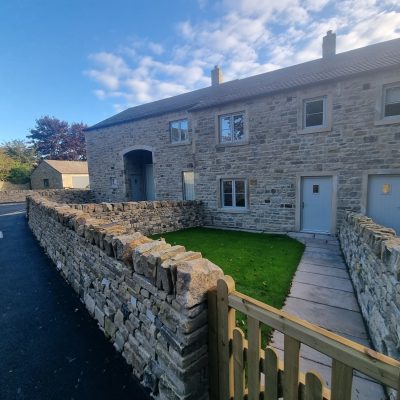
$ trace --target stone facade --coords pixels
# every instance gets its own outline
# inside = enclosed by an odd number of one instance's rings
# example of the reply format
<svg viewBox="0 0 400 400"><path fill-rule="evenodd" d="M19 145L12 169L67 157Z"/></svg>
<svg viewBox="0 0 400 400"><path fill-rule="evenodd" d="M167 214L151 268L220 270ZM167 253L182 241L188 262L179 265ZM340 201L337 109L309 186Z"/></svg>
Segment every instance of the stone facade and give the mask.
<svg viewBox="0 0 400 400"><path fill-rule="evenodd" d="M45 162L41 162L34 170L31 175L31 187L34 189L64 189L63 183L62 174L58 171L53 168ZM45 187L44 180L48 180L48 186Z"/></svg>
<svg viewBox="0 0 400 400"><path fill-rule="evenodd" d="M133 372L157 399L173 399L198 400L208 398L207 309L206 296L208 291L223 274L221 269L202 257L200 253L186 251L183 246L172 246L161 240L153 240L121 224L108 220L104 209L115 211L113 215L119 215L120 206L127 207L127 202L122 205L108 204L71 207L65 204L57 203L37 194L28 197L28 216L31 229L59 270L83 301L90 315L98 321L99 327L133 368ZM140 205L148 218L151 209L154 214L159 213L161 220L166 218L162 215L169 202L160 202L158 207L151 207L147 204ZM95 218L95 207L102 207L102 218ZM172 202L171 208L181 206L188 211L189 205ZM193 210L199 206L195 202Z"/></svg>
<svg viewBox="0 0 400 400"><path fill-rule="evenodd" d="M88 174L72 173L68 173L59 171L47 163L54 160L45 160L38 165L34 170L31 175L31 188L35 190L57 189L78 188L87 188L89 185L89 178ZM47 180L48 186L45 185L45 180ZM68 163L68 161L64 161L64 163ZM79 181L77 184L75 180ZM72 163L77 163L73 161Z"/></svg>
<svg viewBox="0 0 400 400"><path fill-rule="evenodd" d="M395 235L394 230L375 224L370 218L354 213L348 213L345 218L340 229L339 236L342 250L346 260L362 312L368 326L375 349L396 359L400 359L400 238Z"/></svg>
<svg viewBox="0 0 400 400"><path fill-rule="evenodd" d="M222 106L195 111L184 111L166 114L93 130L86 133L87 154L92 188L97 199L101 201L126 201L128 194L125 182L125 173L123 155L130 149L147 149L152 150L156 200L181 200L183 195L182 184L182 171L194 170L195 197L204 203L207 225L268 231L292 231L300 229L300 181L302 176L328 175L334 177L334 221L331 233L335 233L336 229L344 219L345 211L365 212L366 186L364 182L365 173L400 173L400 121L387 124L382 123L377 115L377 108L381 104L383 84L400 81L400 73L397 69L371 73L279 93ZM328 109L330 124L328 128L308 133L301 128L303 99L326 96L329 104ZM245 115L246 140L240 145L222 145L218 143L218 115L243 111ZM220 178L238 178L246 180L247 187L248 207L244 210L228 210L221 208ZM186 117L189 122L189 142L179 145L171 144L169 136L169 122ZM109 185L114 177L116 185Z"/></svg>

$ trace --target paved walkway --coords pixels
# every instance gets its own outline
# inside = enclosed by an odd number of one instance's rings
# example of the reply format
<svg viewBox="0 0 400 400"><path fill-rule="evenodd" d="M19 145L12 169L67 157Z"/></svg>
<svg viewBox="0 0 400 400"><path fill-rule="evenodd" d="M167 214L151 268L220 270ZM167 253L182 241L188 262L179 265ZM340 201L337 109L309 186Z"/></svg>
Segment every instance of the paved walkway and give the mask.
<svg viewBox="0 0 400 400"><path fill-rule="evenodd" d="M366 330L354 292L347 268L342 256L337 238L330 236L294 233L289 235L306 244L306 248L294 278L290 294L286 301L284 310L301 318L371 348ZM302 345L300 364L302 373L312 370L319 372L328 387L330 386L331 368L331 359L307 346ZM387 399L381 386L360 373L355 372L352 399L363 400L378 400ZM283 345L283 335L276 331L273 338L273 345L282 355Z"/></svg>
<svg viewBox="0 0 400 400"><path fill-rule="evenodd" d="M144 400L148 398L131 373L131 369L104 336L70 287L65 282L30 232L24 214L24 204L0 205L0 400L85 399L131 399Z"/></svg>

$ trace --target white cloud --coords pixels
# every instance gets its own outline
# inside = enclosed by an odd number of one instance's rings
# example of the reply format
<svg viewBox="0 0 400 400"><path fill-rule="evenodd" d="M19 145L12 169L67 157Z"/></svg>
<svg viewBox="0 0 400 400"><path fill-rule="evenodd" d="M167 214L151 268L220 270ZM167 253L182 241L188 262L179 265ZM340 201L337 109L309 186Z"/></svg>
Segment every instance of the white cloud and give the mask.
<svg viewBox="0 0 400 400"><path fill-rule="evenodd" d="M148 46L151 51L152 52L157 55L160 55L164 53L164 49L162 45L158 43L153 42L149 42Z"/></svg>
<svg viewBox="0 0 400 400"><path fill-rule="evenodd" d="M167 49L166 43L157 43L145 38L131 38L128 44L112 52L102 52L91 55L89 60L95 65L85 73L101 87L94 93L99 99L110 98L120 98L115 109L163 98L210 85L209 74L214 65L220 64L226 81L260 73L321 57L322 38L330 28L337 33L338 52L345 51L400 36L400 5L394 0L301 0L221 0L217 3L204 0L198 0L200 8L212 7L220 13L219 18L194 23L190 20L181 21L176 27L176 45Z"/></svg>

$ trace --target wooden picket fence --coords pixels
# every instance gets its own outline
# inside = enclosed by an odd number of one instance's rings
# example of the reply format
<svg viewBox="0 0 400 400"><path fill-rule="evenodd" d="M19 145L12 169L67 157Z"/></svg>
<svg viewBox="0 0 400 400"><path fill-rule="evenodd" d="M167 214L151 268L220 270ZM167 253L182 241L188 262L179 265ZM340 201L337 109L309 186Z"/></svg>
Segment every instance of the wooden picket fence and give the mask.
<svg viewBox="0 0 400 400"><path fill-rule="evenodd" d="M217 400L275 400L283 397L286 400L351 400L353 370L359 371L388 387L398 390L400 386L400 362L340 336L260 302L235 290L235 283L231 277L226 276L218 281L217 287L209 292L209 346L210 400ZM299 365L300 346L302 343L332 358L331 389L325 388L317 372L308 372L304 375L300 372ZM261 348L260 324L264 324L284 334L284 359L282 363L273 347ZM247 340L241 330L236 327L236 310L247 315ZM400 400L400 390L396 398Z"/></svg>

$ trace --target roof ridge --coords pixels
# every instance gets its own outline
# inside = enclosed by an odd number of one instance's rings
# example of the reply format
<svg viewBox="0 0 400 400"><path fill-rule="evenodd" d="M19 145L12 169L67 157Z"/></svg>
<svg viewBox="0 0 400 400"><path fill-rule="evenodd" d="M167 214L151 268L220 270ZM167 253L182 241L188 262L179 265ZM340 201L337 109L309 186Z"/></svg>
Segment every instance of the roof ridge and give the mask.
<svg viewBox="0 0 400 400"><path fill-rule="evenodd" d="M251 97L266 95L303 86L335 79L342 79L357 74L376 71L382 69L395 67L400 65L400 38L373 44L339 53L328 59L321 58L259 74L226 82L218 85L202 88L129 108L94 125L84 130L89 131L150 117L183 110L194 110L232 102Z"/></svg>

